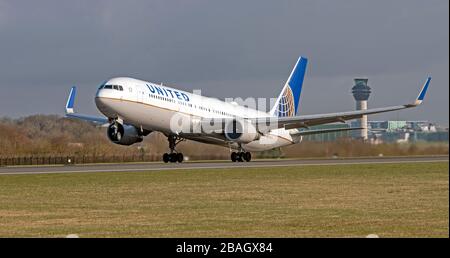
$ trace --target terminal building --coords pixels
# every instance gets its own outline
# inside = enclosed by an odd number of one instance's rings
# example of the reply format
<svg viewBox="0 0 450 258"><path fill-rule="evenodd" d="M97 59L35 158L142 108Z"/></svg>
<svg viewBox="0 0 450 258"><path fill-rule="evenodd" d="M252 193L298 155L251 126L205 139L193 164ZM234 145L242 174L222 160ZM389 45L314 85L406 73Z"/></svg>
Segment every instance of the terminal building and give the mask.
<svg viewBox="0 0 450 258"><path fill-rule="evenodd" d="M412 142L423 141L430 142L449 141L449 133L448 128L443 128L435 124L428 121L408 121L388 120L386 121L368 121L368 140L372 143L395 142L401 143L402 142ZM358 124L352 121L351 126L355 126Z"/></svg>
<svg viewBox="0 0 450 258"><path fill-rule="evenodd" d="M417 142L421 141L426 142L449 142L449 129L441 127L433 123L426 121L407 121L387 120L385 121L367 121L367 137L366 141L374 144L395 142L399 143L406 142ZM320 134L304 136L303 140L308 141L316 141L320 142L333 141L344 138L349 139L357 139L361 140L361 134L350 131L343 131L341 132L335 132ZM359 127L360 121L352 121L354 122L343 124L330 124L311 127L311 129L325 129L340 128Z"/></svg>

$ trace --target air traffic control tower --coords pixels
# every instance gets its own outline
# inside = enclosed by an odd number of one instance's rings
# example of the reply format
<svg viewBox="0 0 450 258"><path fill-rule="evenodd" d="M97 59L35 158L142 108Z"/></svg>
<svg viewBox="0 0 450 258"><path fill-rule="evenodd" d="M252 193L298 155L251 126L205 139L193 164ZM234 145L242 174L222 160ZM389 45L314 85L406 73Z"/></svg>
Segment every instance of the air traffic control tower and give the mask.
<svg viewBox="0 0 450 258"><path fill-rule="evenodd" d="M368 79L366 78L355 78L354 81L355 85L352 88L352 92L354 97L356 101L356 110L366 110L367 108L367 101L371 92L371 88L367 85ZM356 131L357 135L357 138L364 140L368 140L367 119L367 115L362 116L362 118L358 119L358 127L361 127L366 129L358 130Z"/></svg>

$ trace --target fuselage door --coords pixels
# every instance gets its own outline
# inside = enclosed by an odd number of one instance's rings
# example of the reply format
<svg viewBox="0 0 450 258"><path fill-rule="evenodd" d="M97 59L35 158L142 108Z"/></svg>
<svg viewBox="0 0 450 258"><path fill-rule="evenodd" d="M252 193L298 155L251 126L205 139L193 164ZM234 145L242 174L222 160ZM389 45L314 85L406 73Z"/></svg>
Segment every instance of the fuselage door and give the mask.
<svg viewBox="0 0 450 258"><path fill-rule="evenodd" d="M136 89L137 98L137 102L142 103L144 102L144 97L145 93L143 88L139 85L136 85L135 89Z"/></svg>

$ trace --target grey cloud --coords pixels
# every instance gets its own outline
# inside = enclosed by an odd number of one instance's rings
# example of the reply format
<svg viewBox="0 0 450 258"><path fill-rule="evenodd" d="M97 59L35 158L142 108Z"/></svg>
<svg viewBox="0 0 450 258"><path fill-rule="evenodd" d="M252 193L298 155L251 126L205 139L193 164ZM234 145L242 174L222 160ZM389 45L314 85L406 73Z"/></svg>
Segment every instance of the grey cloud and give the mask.
<svg viewBox="0 0 450 258"><path fill-rule="evenodd" d="M20 105L5 94L0 94L0 115L24 115L30 112L59 113L67 90L74 83L81 87L78 101L86 112L95 112L92 98L96 85L113 76L126 75L157 82L161 81L187 89L202 88L205 94L221 97L238 96L271 97L278 93L298 55L306 55L310 61L303 97L302 110L307 113L324 112L354 108L349 90L354 76L366 75L376 89L369 104L396 104L400 100L408 100L429 73L434 77L427 103L420 112L406 113L408 117L442 121L448 124L448 0L381 1L310 1L0 1L0 87L28 104L33 102L33 109ZM35 103L37 95L42 103Z"/></svg>

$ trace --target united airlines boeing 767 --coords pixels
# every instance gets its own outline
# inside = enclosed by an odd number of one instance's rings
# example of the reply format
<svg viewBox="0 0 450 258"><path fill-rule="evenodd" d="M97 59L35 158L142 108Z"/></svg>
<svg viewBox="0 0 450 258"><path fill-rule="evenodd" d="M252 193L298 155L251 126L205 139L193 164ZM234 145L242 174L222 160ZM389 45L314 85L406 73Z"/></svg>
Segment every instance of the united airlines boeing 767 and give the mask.
<svg viewBox="0 0 450 258"><path fill-rule="evenodd" d="M177 144L184 139L223 146L234 150L231 154L231 161L251 161L251 152L268 150L279 147L300 143L304 135L324 133L346 130L354 130L362 128L347 128L315 130L311 126L345 121L360 118L367 115L398 110L415 107L422 103L432 77L428 77L415 101L409 104L363 110L311 115L301 115L297 114L307 63L307 58L300 57L296 63L273 106L269 112L261 111L257 109L194 94L173 88L146 81L125 77L112 78L103 83L98 89L95 98L96 106L105 117L97 117L75 113L74 104L76 93L76 87L72 87L66 105L66 117L80 119L107 126L107 136L114 144L129 145L140 142L150 133L156 131L162 132L168 138L169 152L164 154L162 158L164 162L183 162L183 154L176 151Z"/></svg>

